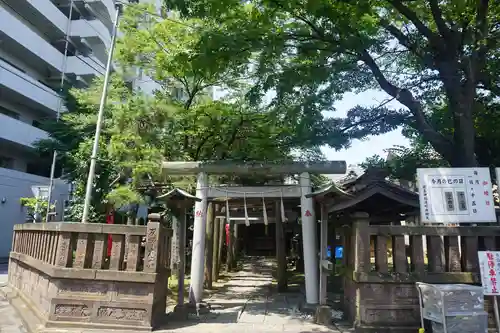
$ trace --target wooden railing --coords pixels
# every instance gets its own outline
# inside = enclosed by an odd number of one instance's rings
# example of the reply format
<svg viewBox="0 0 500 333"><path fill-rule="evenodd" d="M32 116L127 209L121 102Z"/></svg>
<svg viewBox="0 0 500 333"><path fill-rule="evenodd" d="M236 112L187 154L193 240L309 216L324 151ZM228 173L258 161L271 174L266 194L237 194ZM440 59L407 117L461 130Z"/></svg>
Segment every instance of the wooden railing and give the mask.
<svg viewBox="0 0 500 333"><path fill-rule="evenodd" d="M95 328L99 325L113 325L117 328L127 327L149 329L162 320L165 313L170 260L170 244L172 231L162 226L161 222L150 222L145 226L137 226L51 222L52 223L15 225L13 243L9 266L9 285L17 291L35 313L46 322L50 321L53 325L62 322L77 322Z"/></svg>
<svg viewBox="0 0 500 333"><path fill-rule="evenodd" d="M365 226L360 228L352 240L352 245L357 244L357 248L351 248L350 266L357 272L364 273L375 273L380 278L388 279L395 276L394 273L398 273L398 281L403 276L409 278L424 278L432 283L446 283L446 279L454 279L450 282L479 283L478 275L479 269L477 251L482 250L497 250L497 237L500 237L500 227L449 227L411 226ZM440 273L457 273L455 274L446 274L442 277L438 277ZM354 254L358 255L357 262L354 262ZM369 251L365 244L370 244Z"/></svg>
<svg viewBox="0 0 500 333"><path fill-rule="evenodd" d="M154 227L117 225L97 224L63 223L26 224L16 225L14 229L12 257L26 256L36 260L41 263L63 268L86 269L118 271L137 272L155 272L156 268L161 266L166 267L170 254L168 249L171 232L159 225ZM144 265L144 257L151 258L152 253L159 256L153 260L158 260L157 265ZM108 257L108 246L112 248Z"/></svg>
<svg viewBox="0 0 500 333"><path fill-rule="evenodd" d="M419 327L420 315L418 296L414 283L419 282L451 284L455 283L480 284L478 256L477 252L483 250L500 250L500 227L493 226L477 227L389 226L370 225L368 215L358 214L353 219L353 223L343 230L344 235L343 240L345 248L343 262L346 269L344 280L344 309L347 317L360 327L376 327L382 331L391 327L402 327L402 331L412 332ZM490 315L490 325L493 318L489 297L485 297L485 309Z"/></svg>

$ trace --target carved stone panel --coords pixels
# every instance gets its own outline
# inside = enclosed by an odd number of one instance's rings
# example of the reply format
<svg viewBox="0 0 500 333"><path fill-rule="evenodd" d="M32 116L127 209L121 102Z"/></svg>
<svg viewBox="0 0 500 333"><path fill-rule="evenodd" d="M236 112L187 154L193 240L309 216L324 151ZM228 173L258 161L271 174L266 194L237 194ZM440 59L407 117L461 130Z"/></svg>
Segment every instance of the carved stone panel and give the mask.
<svg viewBox="0 0 500 333"><path fill-rule="evenodd" d="M369 325L374 324L388 324L396 326L403 326L420 322L420 315L419 317L418 307L417 307L413 309L385 309L369 308L365 309L365 315L362 322Z"/></svg>
<svg viewBox="0 0 500 333"><path fill-rule="evenodd" d="M65 317L88 317L91 315L91 311L86 305L66 304L56 304L55 307L54 314L58 316Z"/></svg>
<svg viewBox="0 0 500 333"><path fill-rule="evenodd" d="M73 293L91 295L101 296L106 294L108 290L108 284L96 282L80 281L72 281L61 281L57 284L59 284L59 293L62 294L69 293Z"/></svg>
<svg viewBox="0 0 500 333"><path fill-rule="evenodd" d="M112 307L100 307L98 310L97 316L104 319L115 320L139 321L143 321L147 319L147 309L135 309Z"/></svg>
<svg viewBox="0 0 500 333"><path fill-rule="evenodd" d="M116 286L116 293L119 298L145 298L149 296L149 295L153 293L153 285L146 284L142 283L118 283Z"/></svg>

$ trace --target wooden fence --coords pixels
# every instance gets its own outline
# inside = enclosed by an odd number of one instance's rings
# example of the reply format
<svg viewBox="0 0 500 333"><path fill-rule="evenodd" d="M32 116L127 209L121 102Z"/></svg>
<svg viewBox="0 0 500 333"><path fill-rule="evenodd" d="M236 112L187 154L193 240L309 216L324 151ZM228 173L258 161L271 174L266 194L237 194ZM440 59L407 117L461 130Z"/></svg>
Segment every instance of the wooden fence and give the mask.
<svg viewBox="0 0 500 333"><path fill-rule="evenodd" d="M381 330L389 332L415 332L420 325L420 314L416 282L480 284L480 278L477 252L483 250L498 250L500 242L500 227L451 227L370 225L368 216L358 215L351 227L344 228L344 264L346 268L346 275L344 279L344 307L347 317L352 320L357 328L356 332L369 332ZM487 309L490 313L490 322L494 323L489 300L486 296Z"/></svg>
<svg viewBox="0 0 500 333"><path fill-rule="evenodd" d="M165 313L168 279L169 275L171 230L165 228L158 222L151 222L146 226L137 226L73 223L61 222L59 223L25 224L15 226L9 266L9 283L44 324L55 326L70 322L77 322L93 327L101 325L118 327L150 330ZM112 238L110 255L108 255L108 242Z"/></svg>

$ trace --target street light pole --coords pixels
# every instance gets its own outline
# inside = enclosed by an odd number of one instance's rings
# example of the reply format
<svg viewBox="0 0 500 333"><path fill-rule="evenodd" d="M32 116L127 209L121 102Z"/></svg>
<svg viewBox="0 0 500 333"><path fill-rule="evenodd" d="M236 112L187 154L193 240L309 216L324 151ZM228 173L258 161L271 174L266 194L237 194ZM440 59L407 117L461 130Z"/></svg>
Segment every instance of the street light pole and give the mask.
<svg viewBox="0 0 500 333"><path fill-rule="evenodd" d="M93 184L95 176L95 172L97 157L99 146L99 139L103 121L104 111L108 91L108 87L110 78L110 74L113 56L116 40L118 23L122 8L122 4L116 4L116 14L113 26L112 39L107 61L102 93L100 102L93 147L90 164L88 177L86 185L86 189L84 205L81 223L87 223L88 215L89 215L90 203L92 195Z"/></svg>

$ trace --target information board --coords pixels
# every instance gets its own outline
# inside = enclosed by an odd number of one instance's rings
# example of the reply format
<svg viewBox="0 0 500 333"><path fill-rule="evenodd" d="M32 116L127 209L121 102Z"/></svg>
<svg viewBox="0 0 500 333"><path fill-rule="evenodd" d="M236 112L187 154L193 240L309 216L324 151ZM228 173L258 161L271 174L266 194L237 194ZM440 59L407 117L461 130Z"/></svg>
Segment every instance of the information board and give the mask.
<svg viewBox="0 0 500 333"><path fill-rule="evenodd" d="M478 254L480 270L481 278L483 289L484 295L499 295L499 291L498 280L500 268L500 251L479 251Z"/></svg>
<svg viewBox="0 0 500 333"><path fill-rule="evenodd" d="M488 168L418 168L417 175L420 200L421 223L442 223L446 224L455 223L485 223L496 222L496 218L492 190L491 178Z"/></svg>

